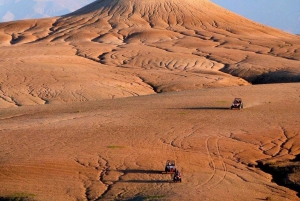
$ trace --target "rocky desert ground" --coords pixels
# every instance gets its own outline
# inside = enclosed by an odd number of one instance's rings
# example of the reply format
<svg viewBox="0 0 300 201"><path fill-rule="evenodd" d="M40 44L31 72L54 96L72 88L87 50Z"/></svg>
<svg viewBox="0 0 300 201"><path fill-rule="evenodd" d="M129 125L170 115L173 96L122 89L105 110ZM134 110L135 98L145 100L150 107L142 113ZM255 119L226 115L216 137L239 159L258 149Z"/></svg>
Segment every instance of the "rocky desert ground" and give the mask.
<svg viewBox="0 0 300 201"><path fill-rule="evenodd" d="M0 200L22 199L27 200L299 200L300 108L300 37L258 24L228 11L207 0L99 0L81 9L62 17L0 23L0 146ZM171 174L161 174L168 159L174 160L182 175L182 183L173 183ZM229 109L235 97L243 98L244 110Z"/></svg>

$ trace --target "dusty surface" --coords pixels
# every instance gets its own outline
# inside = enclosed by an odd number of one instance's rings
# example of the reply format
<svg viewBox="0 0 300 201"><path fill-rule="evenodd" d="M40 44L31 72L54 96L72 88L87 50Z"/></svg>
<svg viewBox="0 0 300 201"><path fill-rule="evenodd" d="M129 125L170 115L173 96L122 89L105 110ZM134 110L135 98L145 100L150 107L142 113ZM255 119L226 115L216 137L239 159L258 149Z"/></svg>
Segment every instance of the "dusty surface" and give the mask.
<svg viewBox="0 0 300 201"><path fill-rule="evenodd" d="M293 159L300 154L299 125L300 99L299 37L257 24L221 8L207 0L160 0L143 1L133 0L101 0L63 17L35 20L19 21L0 24L0 148L0 196L27 195L37 200L128 200L132 199L185 200L216 200L257 200L267 199L278 200L298 200L297 192L273 183L271 176L256 167L258 161L270 162ZM183 175L183 183L170 183L171 175L160 174L167 159L174 159ZM243 97L245 107L242 111L228 109L234 97Z"/></svg>
<svg viewBox="0 0 300 201"><path fill-rule="evenodd" d="M46 200L66 200L85 199L94 200L100 197L105 200L120 199L128 199L139 196L163 196L162 200L196 200L200 197L206 200L219 200L225 197L229 200L255 200L270 197L274 200L298 200L295 192L271 182L271 176L254 167L258 160L275 159L289 159L300 153L299 116L300 108L299 95L300 97L299 84L283 84L279 85L270 85L234 87L224 89L210 89L182 92L176 92L132 98L57 105L27 106L1 110L1 183L0 193L25 192L36 195L35 199ZM175 159L183 175L183 182L175 184L170 181L170 175L160 174L164 169L164 164L167 159ZM228 109L234 96L244 97L245 107L242 111Z"/></svg>
<svg viewBox="0 0 300 201"><path fill-rule="evenodd" d="M131 1L127 0L104 0L98 1L64 17L3 23L0 24L0 52L2 56L0 60L1 86L0 96L3 101L2 107L9 107L13 105L29 105L56 102L68 102L106 99L151 94L159 92L178 91L201 88L248 85L254 83L298 82L300 78L299 59L300 40L299 36L293 35L255 23L230 12L206 0L186 0L183 7L180 0Z"/></svg>

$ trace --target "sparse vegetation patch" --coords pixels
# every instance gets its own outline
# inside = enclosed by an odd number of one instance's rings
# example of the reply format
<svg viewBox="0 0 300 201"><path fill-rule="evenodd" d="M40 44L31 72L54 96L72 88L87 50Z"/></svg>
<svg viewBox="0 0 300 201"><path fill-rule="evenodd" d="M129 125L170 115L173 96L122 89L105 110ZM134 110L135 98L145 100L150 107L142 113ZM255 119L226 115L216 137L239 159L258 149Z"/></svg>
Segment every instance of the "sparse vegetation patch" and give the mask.
<svg viewBox="0 0 300 201"><path fill-rule="evenodd" d="M115 149L116 148L125 148L125 146L113 145L109 145L111 146L107 146L107 148Z"/></svg>
<svg viewBox="0 0 300 201"><path fill-rule="evenodd" d="M17 193L7 196L0 196L0 201L34 201L34 197L37 195L25 193Z"/></svg>

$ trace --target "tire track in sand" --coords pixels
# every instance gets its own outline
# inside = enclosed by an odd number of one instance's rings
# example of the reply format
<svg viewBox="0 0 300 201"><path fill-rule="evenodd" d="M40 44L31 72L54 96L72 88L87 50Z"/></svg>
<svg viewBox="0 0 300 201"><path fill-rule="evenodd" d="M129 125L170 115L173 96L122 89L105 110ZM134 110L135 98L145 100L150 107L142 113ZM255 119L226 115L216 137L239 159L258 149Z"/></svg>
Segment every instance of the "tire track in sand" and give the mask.
<svg viewBox="0 0 300 201"><path fill-rule="evenodd" d="M206 137L205 143L208 159L209 166L211 167L212 171L212 173L210 177L196 188L197 190L202 191L204 187L206 189L211 189L216 187L221 184L222 181L226 178L227 172L227 168L222 156L221 157L219 141L223 137L215 136L211 136L207 138Z"/></svg>

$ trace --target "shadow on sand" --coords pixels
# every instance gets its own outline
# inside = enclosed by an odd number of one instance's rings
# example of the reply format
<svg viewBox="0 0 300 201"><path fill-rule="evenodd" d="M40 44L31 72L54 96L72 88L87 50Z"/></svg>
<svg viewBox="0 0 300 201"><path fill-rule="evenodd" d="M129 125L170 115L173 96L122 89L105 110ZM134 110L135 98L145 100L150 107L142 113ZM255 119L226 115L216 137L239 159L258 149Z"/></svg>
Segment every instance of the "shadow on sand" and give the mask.
<svg viewBox="0 0 300 201"><path fill-rule="evenodd" d="M127 170L118 170L116 171L121 172L125 174L164 174L169 175L160 170L144 170L134 169L131 169ZM171 179L167 180L159 180L155 179L157 180L120 180L117 182L130 183L172 183L172 181Z"/></svg>
<svg viewBox="0 0 300 201"><path fill-rule="evenodd" d="M121 180L117 182L128 183L173 183L173 181L171 180Z"/></svg>
<svg viewBox="0 0 300 201"><path fill-rule="evenodd" d="M164 172L161 170L142 170L134 169L130 169L128 170L118 170L116 171L121 172L125 174L131 173L135 173L138 174L136 173L145 174L161 174Z"/></svg>
<svg viewBox="0 0 300 201"><path fill-rule="evenodd" d="M228 110L231 108L229 107L189 107L187 108L181 108L179 109L194 110Z"/></svg>
<svg viewBox="0 0 300 201"><path fill-rule="evenodd" d="M258 163L257 167L266 172L272 175L273 179L271 180L279 185L284 186L297 192L297 195L300 199L300 180L294 179L292 179L293 177L298 178L300 178L300 154L295 157L295 159L287 161L280 161L269 163L265 163L261 161L258 161Z"/></svg>

